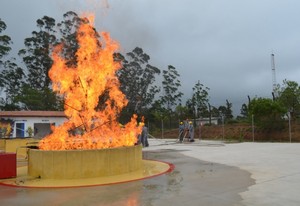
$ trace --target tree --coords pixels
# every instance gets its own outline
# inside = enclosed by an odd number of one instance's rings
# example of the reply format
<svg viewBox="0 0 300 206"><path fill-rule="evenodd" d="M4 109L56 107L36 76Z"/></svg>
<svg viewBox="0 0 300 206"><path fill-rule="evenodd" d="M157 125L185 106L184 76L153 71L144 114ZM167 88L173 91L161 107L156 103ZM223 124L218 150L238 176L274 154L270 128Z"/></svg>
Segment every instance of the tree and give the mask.
<svg viewBox="0 0 300 206"><path fill-rule="evenodd" d="M19 94L16 98L21 104L21 108L25 110L38 110L55 111L62 110L63 106L62 99L57 96L50 88L46 88L43 90L37 90L33 88L29 85L25 83L22 87L21 89L20 96Z"/></svg>
<svg viewBox="0 0 300 206"><path fill-rule="evenodd" d="M117 75L119 79L120 83L120 87L121 91L125 94L128 101L128 105L124 108L123 113L124 116L131 117L133 113L145 114L145 109L149 108L153 102L155 96L159 91L158 86L154 85L156 75L160 74L160 70L157 68L149 64L150 56L143 52L141 48L137 47L131 52L127 53L125 57L116 53L115 58L122 62L123 67L118 71Z"/></svg>
<svg viewBox="0 0 300 206"><path fill-rule="evenodd" d="M153 122L157 124L154 125L159 128L162 126L160 122L166 120L168 112L163 106L162 102L159 100L155 100L153 104L151 106L147 111L147 118L148 120Z"/></svg>
<svg viewBox="0 0 300 206"><path fill-rule="evenodd" d="M26 48L19 51L19 55L22 57L23 61L26 66L27 70L26 82L22 85L22 92L17 98L21 104L23 109L38 110L53 110L62 109L60 100L51 89L51 81L48 75L48 73L52 65L53 61L51 57L52 51L54 46L58 43L55 36L56 32L55 27L55 19L45 16L42 18L37 20L37 26L39 29L39 31L32 31L32 37L26 38L24 42Z"/></svg>
<svg viewBox="0 0 300 206"><path fill-rule="evenodd" d="M0 20L0 67L1 69L1 65L4 63L2 59L3 59L4 56L8 54L11 49L10 45L12 42L10 37L6 35L1 35L4 30L6 30L7 27L4 21L1 20L1 17Z"/></svg>
<svg viewBox="0 0 300 206"><path fill-rule="evenodd" d="M161 98L162 103L165 104L165 105L168 110L172 110L174 106L181 102L181 98L183 94L183 93L179 91L179 87L181 86L180 80L178 79L179 75L177 71L176 72L176 68L171 65L169 65L168 68L168 70L163 70L163 82L162 80L163 94L164 94Z"/></svg>
<svg viewBox="0 0 300 206"><path fill-rule="evenodd" d="M284 106L285 110L290 112L292 120L293 119L295 119L297 114L299 114L300 110L300 87L297 82L293 81L284 80L283 82L283 86L279 89L278 96L277 100Z"/></svg>
<svg viewBox="0 0 300 206"><path fill-rule="evenodd" d="M28 71L27 80L31 87L36 89L40 91L50 86L50 79L48 73L51 67L53 62L51 56L53 46L57 43L55 33L56 33L55 28L55 19L45 16L41 19L37 19L37 26L41 31L32 31L32 37L26 38L24 42L26 49L19 50L19 54L22 58L26 66Z"/></svg>
<svg viewBox="0 0 300 206"><path fill-rule="evenodd" d="M226 106L219 106L218 111L219 109L219 114L222 115L222 119L223 118L227 121L232 119L233 118L232 111L232 103L230 103L227 99L226 101Z"/></svg>
<svg viewBox="0 0 300 206"><path fill-rule="evenodd" d="M88 19L79 17L76 13L72 11L67 11L63 16L64 20L57 24L59 30L60 36L60 38L59 43L62 44L62 50L61 54L64 58L68 67L76 67L77 65L77 60L76 53L79 46L77 39L78 32L77 31L80 25L89 23ZM98 39L99 38L99 34L95 31L95 36L96 34Z"/></svg>
<svg viewBox="0 0 300 206"><path fill-rule="evenodd" d="M1 84L3 85L5 94L5 99L2 100L2 104L1 109L4 110L19 110L20 108L16 97L22 93L20 91L24 82L24 77L25 75L22 69L15 63L11 61L6 61L4 65L6 69L1 72L0 75Z"/></svg>
<svg viewBox="0 0 300 206"><path fill-rule="evenodd" d="M1 99L0 108L2 110L18 110L19 108L16 102L15 103L15 98L19 92L21 87L24 74L23 70L14 63L16 59L5 60L4 57L10 53L11 49L10 44L11 46L12 42L10 37L6 35L0 35L0 87L4 92L4 96L0 98ZM0 34L7 28L5 23L0 19Z"/></svg>
<svg viewBox="0 0 300 206"><path fill-rule="evenodd" d="M188 113L188 108L186 106L182 106L182 105L180 102L179 104L176 108L175 110L177 115L178 115L178 119L182 120L186 118L184 117L190 116L188 115L189 111Z"/></svg>
<svg viewBox="0 0 300 206"><path fill-rule="evenodd" d="M220 115L220 111L218 110L219 109L214 106L211 106L210 112L212 117L219 117Z"/></svg>
<svg viewBox="0 0 300 206"><path fill-rule="evenodd" d="M248 117L248 107L245 103L243 104L242 105L240 110L240 114L243 116L241 117Z"/></svg>
<svg viewBox="0 0 300 206"><path fill-rule="evenodd" d="M225 116L227 120L229 120L233 118L232 109L232 103L230 103L226 98L226 111Z"/></svg>
<svg viewBox="0 0 300 206"><path fill-rule="evenodd" d="M162 104L164 104L165 107L168 112L169 122L169 127L171 124L171 114L174 108L177 104L181 102L181 98L183 94L183 93L179 91L179 87L181 86L180 80L178 79L179 75L177 71L176 72L176 68L171 65L169 65L167 70L163 70L163 82L162 80L163 94L165 94L161 96L161 100Z"/></svg>
<svg viewBox="0 0 300 206"><path fill-rule="evenodd" d="M204 85L199 82L201 81L198 81L193 88L192 87L193 93L192 98L188 100L186 104L190 111L194 116L195 117L205 117L205 116L209 117L210 115L208 109L209 98L208 93L209 89L208 87L204 87Z"/></svg>
<svg viewBox="0 0 300 206"><path fill-rule="evenodd" d="M188 98L185 104L185 106L187 111L185 115L184 119L194 117L196 117L195 107L195 103L191 97L189 100Z"/></svg>
<svg viewBox="0 0 300 206"><path fill-rule="evenodd" d="M250 116L254 115L256 125L257 125L262 128L267 129L281 129L284 127L282 119L283 116L286 112L286 110L282 104L278 101L273 101L272 99L266 98L255 98L249 102L249 109L248 111Z"/></svg>

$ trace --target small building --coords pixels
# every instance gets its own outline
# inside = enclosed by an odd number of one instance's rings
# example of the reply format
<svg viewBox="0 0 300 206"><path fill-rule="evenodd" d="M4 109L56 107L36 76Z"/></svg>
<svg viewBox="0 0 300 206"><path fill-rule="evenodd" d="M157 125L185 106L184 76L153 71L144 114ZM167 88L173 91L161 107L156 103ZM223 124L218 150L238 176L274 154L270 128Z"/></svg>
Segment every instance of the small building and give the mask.
<svg viewBox="0 0 300 206"><path fill-rule="evenodd" d="M63 111L0 111L0 138L21 138L30 137L41 138L50 133L51 131L51 125L57 126L63 123L67 118Z"/></svg>
<svg viewBox="0 0 300 206"><path fill-rule="evenodd" d="M217 125L218 125L218 124L220 120L220 118L218 117L213 117L209 118L201 118L195 119L196 123L196 124L198 127L200 123L201 125L202 126L208 124Z"/></svg>

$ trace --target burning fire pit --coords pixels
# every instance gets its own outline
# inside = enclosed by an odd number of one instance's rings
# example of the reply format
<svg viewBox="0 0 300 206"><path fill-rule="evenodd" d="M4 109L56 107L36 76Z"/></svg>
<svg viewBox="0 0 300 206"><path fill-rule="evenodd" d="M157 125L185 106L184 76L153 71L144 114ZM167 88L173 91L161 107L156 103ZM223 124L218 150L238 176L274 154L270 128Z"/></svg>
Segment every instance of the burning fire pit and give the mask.
<svg viewBox="0 0 300 206"><path fill-rule="evenodd" d="M133 115L130 121L124 125L120 125L118 118L123 107L128 104L124 94L119 89L119 81L115 74L122 65L114 60L113 55L118 48L118 44L110 39L108 33L98 34L86 21L78 28L77 37L79 45L76 55L76 65L68 66L67 60L62 58L62 46L55 47L53 54L53 64L49 72L53 88L64 100L65 106L65 114L68 120L58 127L53 127L51 134L40 141L37 149L29 149L28 162L28 167L19 169L23 176L19 177L13 182L8 180L1 184L10 184L41 187L54 186L58 187L103 184L134 180L158 175L172 170L173 166L165 163L147 160L142 160L142 145L136 145L138 136L142 130L142 124L137 124L137 115ZM97 103L101 98L101 104ZM84 179L85 183L79 183Z"/></svg>
<svg viewBox="0 0 300 206"><path fill-rule="evenodd" d="M113 55L118 48L118 44L111 40L108 33L104 33L98 34L89 23L85 22L78 29L77 34L77 38L79 46L76 55L77 60L76 65L69 66L66 59L63 58L61 45L55 48L53 54L53 63L52 67L49 71L49 76L52 80L53 90L64 98L65 106L65 113L68 119L64 124L52 128L52 133L40 141L39 146L39 150L31 149L29 152L29 157L28 174L33 177L61 179L96 177L108 175L114 175L131 172L140 169L142 164L142 150L141 146L135 146L137 141L137 137L141 132L142 126L137 124L137 116L133 115L130 122L121 126L118 121L118 117L123 107L127 105L127 100L124 95L119 89L119 82L115 72L121 67L120 63L114 61ZM102 98L101 105L97 102ZM93 18L88 20L93 23Z"/></svg>
<svg viewBox="0 0 300 206"><path fill-rule="evenodd" d="M28 175L47 179L71 179L100 177L118 175L133 172L142 169L142 147L139 145L137 146L93 150L63 150L55 151L57 150L46 151L34 149L29 149L28 171Z"/></svg>

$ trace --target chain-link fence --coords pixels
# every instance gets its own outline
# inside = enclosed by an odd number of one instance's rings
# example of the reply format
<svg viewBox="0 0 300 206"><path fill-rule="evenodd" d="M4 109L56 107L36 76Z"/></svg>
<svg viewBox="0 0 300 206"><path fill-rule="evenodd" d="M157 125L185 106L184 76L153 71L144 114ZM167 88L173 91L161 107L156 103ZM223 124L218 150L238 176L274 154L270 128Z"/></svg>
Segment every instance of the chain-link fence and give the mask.
<svg viewBox="0 0 300 206"><path fill-rule="evenodd" d="M239 123L241 122L229 124L220 121L216 124L212 124L204 123L200 124L195 121L194 122L195 139L200 139L219 140L239 142L253 142L251 141L260 142L300 142L300 120L295 120L267 121L261 122L258 124L254 120L253 122ZM145 122L149 129L149 133L156 138L177 138L179 133L179 124L180 120L174 120L170 121L161 119L160 121L152 121Z"/></svg>

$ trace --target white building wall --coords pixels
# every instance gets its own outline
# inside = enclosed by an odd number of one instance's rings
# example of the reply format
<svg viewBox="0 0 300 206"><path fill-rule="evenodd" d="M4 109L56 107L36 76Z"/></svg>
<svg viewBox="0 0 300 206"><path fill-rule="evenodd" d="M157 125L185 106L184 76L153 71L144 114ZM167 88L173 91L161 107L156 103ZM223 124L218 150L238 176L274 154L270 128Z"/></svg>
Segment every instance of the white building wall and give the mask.
<svg viewBox="0 0 300 206"><path fill-rule="evenodd" d="M15 117L10 119L14 120L13 135L12 137L14 138L18 135L15 134L17 133L16 128L16 124L19 123L24 123L25 137L29 136L28 135L26 132L26 131L30 126L33 130L35 122L36 123L47 123L51 124L54 123L55 125L56 126L61 125L66 119L67 118L59 117Z"/></svg>

